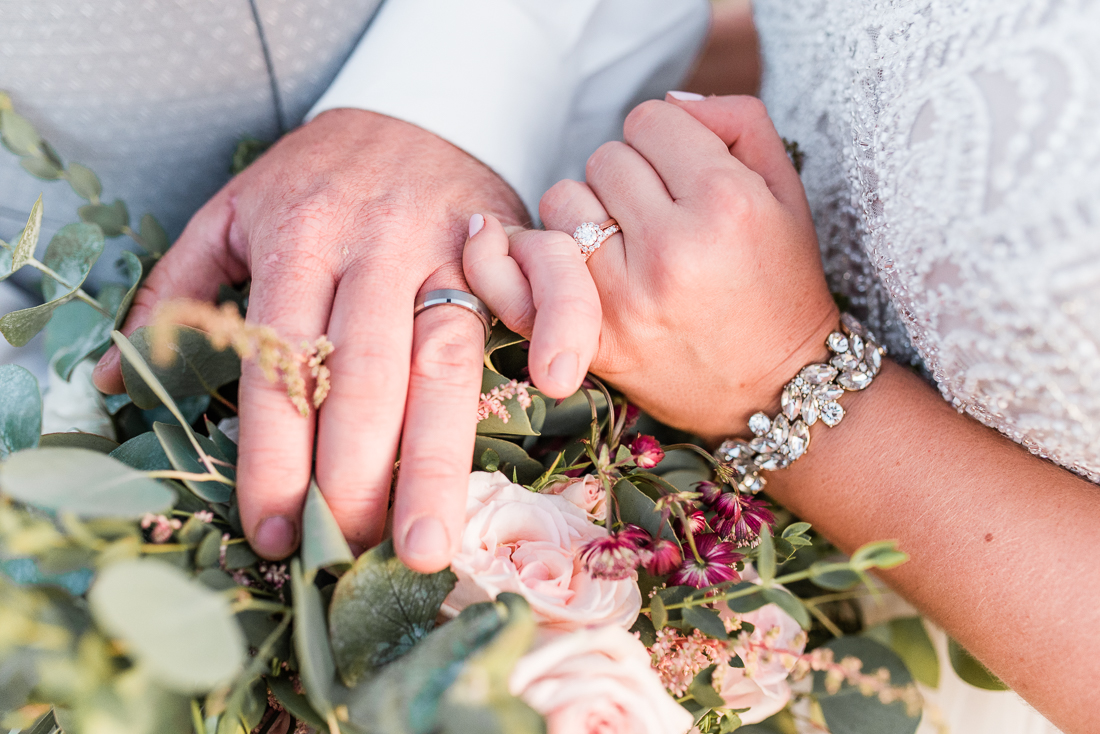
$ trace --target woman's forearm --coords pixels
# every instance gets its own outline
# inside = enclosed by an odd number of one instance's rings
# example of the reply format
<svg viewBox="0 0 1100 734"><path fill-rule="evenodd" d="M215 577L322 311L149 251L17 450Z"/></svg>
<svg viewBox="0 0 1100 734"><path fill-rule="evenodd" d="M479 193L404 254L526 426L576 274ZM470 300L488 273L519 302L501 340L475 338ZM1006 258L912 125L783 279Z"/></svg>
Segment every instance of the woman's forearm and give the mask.
<svg viewBox="0 0 1100 734"><path fill-rule="evenodd" d="M848 552L867 541L894 538L912 560L882 576L895 589L934 620L1040 711L1067 732L1100 732L1100 707L1089 704L1100 668L1100 573L1093 555L1100 544L1100 488L1033 455L996 432L955 411L927 383L890 361L869 389L842 397L847 416L836 428L812 428L810 451L786 470L769 473L769 493Z"/></svg>

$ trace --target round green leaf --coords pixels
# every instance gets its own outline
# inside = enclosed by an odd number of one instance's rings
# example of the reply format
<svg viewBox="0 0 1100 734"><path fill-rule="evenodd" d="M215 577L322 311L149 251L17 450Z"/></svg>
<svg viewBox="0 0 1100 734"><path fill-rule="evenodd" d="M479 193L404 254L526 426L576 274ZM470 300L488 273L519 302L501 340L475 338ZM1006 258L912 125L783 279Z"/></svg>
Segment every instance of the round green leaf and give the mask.
<svg viewBox="0 0 1100 734"><path fill-rule="evenodd" d="M163 685L180 693L201 693L231 680L239 671L245 659L244 638L225 597L210 590L170 565L149 559L138 559L110 565L100 573L88 596L92 611L100 626L125 644L127 651Z"/></svg>
<svg viewBox="0 0 1100 734"><path fill-rule="evenodd" d="M25 170L33 176L42 180L55 180L61 177L62 170L49 161L44 159L29 156L21 159L20 164Z"/></svg>
<svg viewBox="0 0 1100 734"><path fill-rule="evenodd" d="M0 491L21 502L57 512L67 512L82 517L139 518L147 513L161 512L171 508L175 500L175 493L166 486L104 454L81 448L39 448L14 453L0 465Z"/></svg>
<svg viewBox="0 0 1100 734"><path fill-rule="evenodd" d="M9 150L18 155L31 155L37 152L41 139L30 122L10 109L0 109L0 135L4 144Z"/></svg>
<svg viewBox="0 0 1100 734"><path fill-rule="evenodd" d="M168 249L171 243L164 229L152 214L145 214L142 218L140 224L140 235L143 245L151 255L158 256L163 255Z"/></svg>
<svg viewBox="0 0 1100 734"><path fill-rule="evenodd" d="M995 691L1009 690L1007 686L995 676L979 661L953 639L948 637L948 651L951 664L956 673L967 683L978 688Z"/></svg>
<svg viewBox="0 0 1100 734"><path fill-rule="evenodd" d="M152 339L147 326L138 329L127 338L142 357L166 391L174 398L208 394L212 391L239 378L240 374L240 359L232 349L216 350L211 346L204 332L190 327L179 327L176 342L172 349L176 356L171 364L164 366L156 364L152 358ZM142 377L135 366L125 359L122 363L122 374L127 391L137 406L143 409L152 409L162 404L161 399Z"/></svg>
<svg viewBox="0 0 1100 734"><path fill-rule="evenodd" d="M920 715L909 717L903 702L896 701L888 705L882 704L875 695L864 696L858 688L845 683L836 694L827 694L824 684L826 673L820 670L814 674L814 692L817 697L830 732L834 734L914 734L920 722ZM866 637L842 637L831 641L824 646L833 650L836 662L852 655L862 661L862 673L871 674L882 667L890 672L890 686L901 687L912 683L912 677L900 658L888 648Z"/></svg>
<svg viewBox="0 0 1100 734"><path fill-rule="evenodd" d="M42 403L37 380L28 370L16 365L0 365L0 460L15 452L38 445L41 426L41 417Z"/></svg>
<svg viewBox="0 0 1100 734"><path fill-rule="evenodd" d="M90 169L78 163L72 163L68 166L67 175L70 186L77 195L86 200L90 201L99 197L102 192L102 186L96 174Z"/></svg>
<svg viewBox="0 0 1100 734"><path fill-rule="evenodd" d="M118 443L110 439L96 434L78 431L43 434L39 441L39 445L44 448L77 448L86 449L104 454L109 454L119 447Z"/></svg>
<svg viewBox="0 0 1100 734"><path fill-rule="evenodd" d="M78 209L78 214L83 222L99 226L106 237L117 237L123 233L123 228L129 225L129 213L124 203L116 199L111 205L99 204L91 204L83 206Z"/></svg>
<svg viewBox="0 0 1100 734"><path fill-rule="evenodd" d="M938 687L940 675L939 661L937 653L920 617L912 616L893 619L865 630L863 634L889 647L900 656L913 676L922 683L934 689Z"/></svg>

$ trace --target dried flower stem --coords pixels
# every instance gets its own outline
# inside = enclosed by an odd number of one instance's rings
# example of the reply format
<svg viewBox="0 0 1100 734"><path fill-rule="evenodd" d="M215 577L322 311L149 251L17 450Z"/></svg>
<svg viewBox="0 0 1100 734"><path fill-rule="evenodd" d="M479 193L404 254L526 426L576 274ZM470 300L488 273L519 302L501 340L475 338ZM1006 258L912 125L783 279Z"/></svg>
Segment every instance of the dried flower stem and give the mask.
<svg viewBox="0 0 1100 734"><path fill-rule="evenodd" d="M303 341L300 350L296 350L270 326L248 324L241 316L235 303L228 302L216 307L208 303L188 300L178 300L163 304L157 309L152 326L154 362L162 365L171 363L175 356L172 348L178 326L188 326L204 331L214 349L233 348L242 360L256 358L259 367L270 383L281 380L292 403L303 417L308 416L310 405L318 409L331 390L331 373L323 361L335 351L332 343L323 335L311 343ZM304 368L314 380L314 387L310 402L306 397L306 380L302 373Z"/></svg>

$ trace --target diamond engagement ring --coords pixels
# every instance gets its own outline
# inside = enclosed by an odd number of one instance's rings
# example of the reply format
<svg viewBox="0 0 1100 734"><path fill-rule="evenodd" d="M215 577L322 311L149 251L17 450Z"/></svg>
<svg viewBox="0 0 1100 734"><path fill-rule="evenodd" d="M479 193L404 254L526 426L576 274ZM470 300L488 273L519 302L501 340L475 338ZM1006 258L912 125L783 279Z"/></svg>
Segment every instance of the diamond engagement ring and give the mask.
<svg viewBox="0 0 1100 734"><path fill-rule="evenodd" d="M610 219L598 225L593 222L585 222L578 226L572 236L583 255L585 263L607 239L616 233L622 231L615 219Z"/></svg>
<svg viewBox="0 0 1100 734"><path fill-rule="evenodd" d="M809 428L819 421L830 427L836 426L845 416L844 408L836 401L847 391L860 391L868 387L880 370L885 349L876 343L873 334L847 313L841 315L841 330L831 332L825 341L831 357L827 363L812 364L805 367L784 388L781 394L781 412L772 419L762 412L758 412L749 417L748 426L755 437L750 441L736 438L725 441L714 454L732 472L731 480L741 492L755 493L764 488L766 481L759 472L785 468L808 451L810 440Z"/></svg>
<svg viewBox="0 0 1100 734"><path fill-rule="evenodd" d="M488 342L492 327L493 316L488 306L477 297L464 291L453 289L440 289L430 291L417 297L414 303L414 318L430 308L445 305L452 305L464 308L474 313L481 321L485 329L486 342Z"/></svg>

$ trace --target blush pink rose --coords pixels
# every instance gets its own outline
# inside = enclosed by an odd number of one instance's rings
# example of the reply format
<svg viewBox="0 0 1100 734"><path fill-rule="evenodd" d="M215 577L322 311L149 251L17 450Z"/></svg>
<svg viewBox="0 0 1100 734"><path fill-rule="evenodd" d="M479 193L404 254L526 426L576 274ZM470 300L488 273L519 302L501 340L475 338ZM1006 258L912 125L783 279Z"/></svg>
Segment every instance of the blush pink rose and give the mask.
<svg viewBox="0 0 1100 734"><path fill-rule="evenodd" d="M641 609L641 596L634 576L620 580L594 579L577 558L577 550L592 539L608 536L606 530L590 522L585 511L562 496L535 493L509 481L502 473L473 472L470 477L465 528L451 567L459 580L443 604L444 613L452 616L471 604L492 600L501 592L519 593L527 600L539 625L562 630L608 625L630 628Z"/></svg>
<svg viewBox="0 0 1100 734"><path fill-rule="evenodd" d="M589 519L602 522L606 520L607 514L607 503L606 492L597 477L593 475L585 475L579 478L557 482L544 488L542 493L562 496L587 513Z"/></svg>
<svg viewBox="0 0 1100 734"><path fill-rule="evenodd" d="M768 604L754 611L742 614L734 614L723 601L717 606L722 619L737 618L754 626L754 630L749 636L749 645L736 644L735 648L745 665L743 669L727 665L719 666L713 677L720 694L730 709L750 709L739 715L744 724L758 723L782 710L790 700L791 694L788 678L796 659L805 650L806 635L796 620L775 604ZM752 566L747 566L741 577L755 582L758 578ZM759 651L756 645L766 645L770 650L783 651L784 655Z"/></svg>
<svg viewBox="0 0 1100 734"><path fill-rule="evenodd" d="M670 697L650 665L650 654L638 639L620 627L609 626L554 635L518 661L510 677L510 691L546 718L547 734L683 734L691 728L694 718Z"/></svg>

